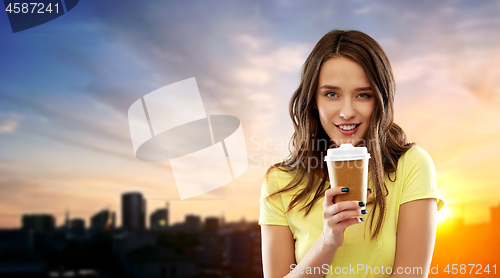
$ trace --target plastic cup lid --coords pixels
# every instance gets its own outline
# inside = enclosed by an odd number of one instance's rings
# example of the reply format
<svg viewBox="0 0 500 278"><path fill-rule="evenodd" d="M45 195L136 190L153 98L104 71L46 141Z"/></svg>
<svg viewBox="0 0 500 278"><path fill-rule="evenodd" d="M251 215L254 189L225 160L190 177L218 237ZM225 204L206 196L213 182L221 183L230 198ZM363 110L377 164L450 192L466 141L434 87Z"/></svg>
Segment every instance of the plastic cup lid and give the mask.
<svg viewBox="0 0 500 278"><path fill-rule="evenodd" d="M355 147L351 143L347 144L342 144L337 148L327 149L327 156L323 159L326 161L342 161L355 160L368 159L371 157L368 152L366 147Z"/></svg>

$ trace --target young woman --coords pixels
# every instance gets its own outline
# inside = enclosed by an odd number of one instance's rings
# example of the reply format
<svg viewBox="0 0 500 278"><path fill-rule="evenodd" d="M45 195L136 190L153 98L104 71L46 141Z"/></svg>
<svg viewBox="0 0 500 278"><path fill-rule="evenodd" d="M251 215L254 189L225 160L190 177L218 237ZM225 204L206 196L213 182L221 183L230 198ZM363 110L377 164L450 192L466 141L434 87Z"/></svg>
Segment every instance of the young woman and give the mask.
<svg viewBox="0 0 500 278"><path fill-rule="evenodd" d="M294 93L290 102L290 113L295 129L291 142L291 153L283 162L275 164L268 169L262 186L259 224L262 230L262 250L264 274L265 278L286 277L426 277L432 257L437 223L437 212L444 204L437 193L434 163L426 151L412 143L408 143L404 132L393 120L393 108L395 85L391 66L383 50L375 40L362 32L333 30L320 39L305 62L299 87ZM367 147L370 154L367 203L348 201L333 203L333 196L345 193L348 189L330 188L327 166L323 159L328 148L335 148L345 143Z"/></svg>

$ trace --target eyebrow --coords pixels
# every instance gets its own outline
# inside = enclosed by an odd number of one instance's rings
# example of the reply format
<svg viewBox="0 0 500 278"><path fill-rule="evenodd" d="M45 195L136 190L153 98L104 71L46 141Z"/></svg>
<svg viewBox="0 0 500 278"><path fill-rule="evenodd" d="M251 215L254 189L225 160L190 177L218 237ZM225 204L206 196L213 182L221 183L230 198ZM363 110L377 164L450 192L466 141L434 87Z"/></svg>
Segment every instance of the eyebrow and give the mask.
<svg viewBox="0 0 500 278"><path fill-rule="evenodd" d="M340 90L340 88L336 86L328 85L323 85L318 89L325 89ZM360 87L358 88L357 88L353 91L365 91L372 90L372 88L370 87Z"/></svg>

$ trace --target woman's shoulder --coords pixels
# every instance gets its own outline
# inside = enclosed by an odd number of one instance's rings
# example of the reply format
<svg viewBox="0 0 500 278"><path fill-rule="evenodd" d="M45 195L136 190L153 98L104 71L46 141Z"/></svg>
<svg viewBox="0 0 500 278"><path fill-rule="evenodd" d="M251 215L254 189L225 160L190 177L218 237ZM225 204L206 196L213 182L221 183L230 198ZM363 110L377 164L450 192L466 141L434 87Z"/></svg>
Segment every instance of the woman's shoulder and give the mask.
<svg viewBox="0 0 500 278"><path fill-rule="evenodd" d="M283 167L278 168L273 166L269 169L264 176L264 179L262 185L262 198L268 196L272 193L282 189L292 180L294 172L288 171Z"/></svg>
<svg viewBox="0 0 500 278"><path fill-rule="evenodd" d="M432 160L430 156L427 151L425 151L422 147L415 145L408 150L400 157L400 160L407 161L417 161L417 162L421 161Z"/></svg>
<svg viewBox="0 0 500 278"><path fill-rule="evenodd" d="M289 187L282 193L288 196L292 196L299 192L305 188L307 184L307 175L299 181L294 179L298 173L296 168L277 167L273 167L266 176L265 185L268 189L268 191L273 192L283 189L290 185L293 181L294 187Z"/></svg>
<svg viewBox="0 0 500 278"><path fill-rule="evenodd" d="M434 168L434 164L432 159L428 152L421 147L416 145L414 145L401 156L398 162L398 170L402 171L406 170L410 170L416 168Z"/></svg>

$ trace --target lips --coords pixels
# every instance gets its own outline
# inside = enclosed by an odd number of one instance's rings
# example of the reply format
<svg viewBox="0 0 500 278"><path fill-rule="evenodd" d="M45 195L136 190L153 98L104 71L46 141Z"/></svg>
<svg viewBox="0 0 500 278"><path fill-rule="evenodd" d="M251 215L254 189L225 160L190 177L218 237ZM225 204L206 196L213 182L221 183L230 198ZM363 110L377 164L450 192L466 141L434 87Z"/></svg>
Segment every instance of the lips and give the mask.
<svg viewBox="0 0 500 278"><path fill-rule="evenodd" d="M352 135L357 132L358 128L359 128L360 124L348 123L341 123L343 124L335 125L340 132L344 135ZM353 129L349 130L345 130L340 127L341 126L345 128L352 128L352 126L356 126Z"/></svg>

